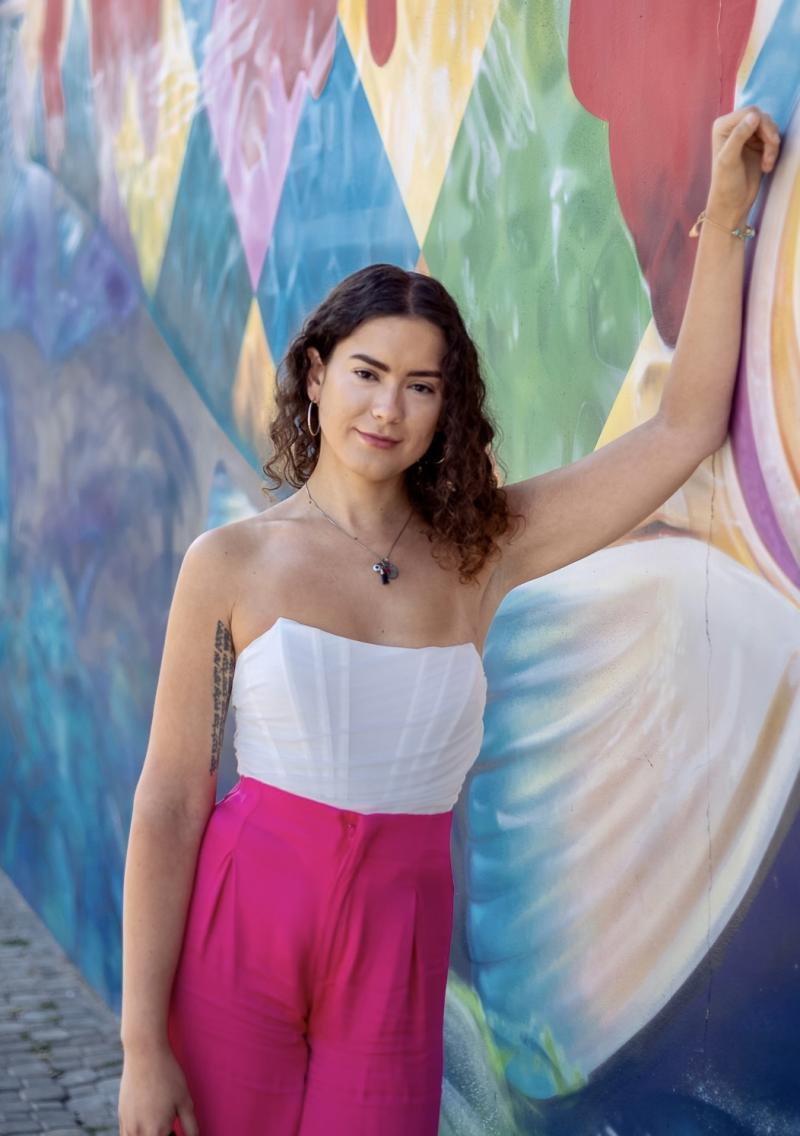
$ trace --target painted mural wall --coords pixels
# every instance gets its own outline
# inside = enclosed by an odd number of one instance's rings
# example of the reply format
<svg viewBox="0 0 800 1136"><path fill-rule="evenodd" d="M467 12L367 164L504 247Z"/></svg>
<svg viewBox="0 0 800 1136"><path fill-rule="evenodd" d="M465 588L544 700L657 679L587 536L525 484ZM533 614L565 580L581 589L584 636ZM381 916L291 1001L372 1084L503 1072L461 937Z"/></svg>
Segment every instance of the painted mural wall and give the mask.
<svg viewBox="0 0 800 1136"><path fill-rule="evenodd" d="M800 1132L800 704L800 272L799 4L794 0L647 3L643 0L273 0L0 0L0 861L94 986L119 1009L121 884L132 798L145 750L168 607L183 550L199 531L265 508L261 472L277 362L304 315L346 273L381 260L435 274L456 296L482 353L501 434L497 457L509 481L579 458L655 412L686 302L696 244L686 233L706 200L712 118L748 101L764 107L784 134L781 157L750 215L759 235L748 247L745 331L730 438L664 506L614 546L512 592L499 610L485 653L489 692L483 748L456 809L453 846L457 909L447 1001L442 1134L559 1136L787 1136ZM219 795L234 781L229 727Z"/></svg>

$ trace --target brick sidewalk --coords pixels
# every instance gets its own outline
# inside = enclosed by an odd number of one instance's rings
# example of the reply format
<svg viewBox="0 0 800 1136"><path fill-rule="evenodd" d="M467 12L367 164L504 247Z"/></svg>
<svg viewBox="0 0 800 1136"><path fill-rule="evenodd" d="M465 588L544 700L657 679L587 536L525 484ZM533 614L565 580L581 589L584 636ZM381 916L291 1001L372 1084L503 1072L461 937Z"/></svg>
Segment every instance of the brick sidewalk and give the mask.
<svg viewBox="0 0 800 1136"><path fill-rule="evenodd" d="M90 987L6 875L0 871L0 1136L27 1136L44 1131L52 1136L79 1136L86 1133L102 1136L118 1136L117 1102L122 1060L118 1018Z"/></svg>

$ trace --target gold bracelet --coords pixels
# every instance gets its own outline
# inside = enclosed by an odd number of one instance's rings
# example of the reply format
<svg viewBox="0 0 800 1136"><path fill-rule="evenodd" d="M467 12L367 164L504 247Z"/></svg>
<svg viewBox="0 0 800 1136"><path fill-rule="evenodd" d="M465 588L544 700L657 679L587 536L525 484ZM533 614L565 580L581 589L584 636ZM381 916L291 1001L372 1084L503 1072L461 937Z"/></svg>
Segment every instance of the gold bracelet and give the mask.
<svg viewBox="0 0 800 1136"><path fill-rule="evenodd" d="M699 234L699 227L704 222L710 223L724 230L733 236L743 241L747 238L753 238L756 234L756 230L748 224L745 224L744 228L738 227L731 229L724 225L714 220L706 214L705 210L701 211L689 232L689 237L697 237Z"/></svg>

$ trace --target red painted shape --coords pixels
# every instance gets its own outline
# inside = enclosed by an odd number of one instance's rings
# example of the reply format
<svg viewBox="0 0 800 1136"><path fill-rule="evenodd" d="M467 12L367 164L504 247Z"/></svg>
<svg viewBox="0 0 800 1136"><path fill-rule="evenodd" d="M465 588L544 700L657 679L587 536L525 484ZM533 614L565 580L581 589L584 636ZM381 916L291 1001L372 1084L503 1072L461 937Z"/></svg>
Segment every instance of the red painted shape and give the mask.
<svg viewBox="0 0 800 1136"><path fill-rule="evenodd" d="M42 28L40 45L44 103L46 118L62 117L64 113L64 97L60 66L62 42L64 31L64 0L47 0Z"/></svg>
<svg viewBox="0 0 800 1136"><path fill-rule="evenodd" d="M395 44L397 29L397 11L396 0L367 0L367 25L370 50L374 60L378 66L384 66L390 57Z"/></svg>
<svg viewBox="0 0 800 1136"><path fill-rule="evenodd" d="M589 112L608 122L611 169L621 210L632 235L642 270L649 285L654 318L664 342L675 345L689 289L697 242L688 237L688 231L707 198L711 168L711 129L714 118L733 109L736 73L746 45L757 0L722 0L715 4L686 0L658 3L653 0L572 0L569 21L568 67L575 96Z"/></svg>
<svg viewBox="0 0 800 1136"><path fill-rule="evenodd" d="M123 5L114 0L91 0L91 42L93 69L95 73L103 68L120 62L127 56L138 56L152 49L160 40L161 0L137 0L137 4Z"/></svg>

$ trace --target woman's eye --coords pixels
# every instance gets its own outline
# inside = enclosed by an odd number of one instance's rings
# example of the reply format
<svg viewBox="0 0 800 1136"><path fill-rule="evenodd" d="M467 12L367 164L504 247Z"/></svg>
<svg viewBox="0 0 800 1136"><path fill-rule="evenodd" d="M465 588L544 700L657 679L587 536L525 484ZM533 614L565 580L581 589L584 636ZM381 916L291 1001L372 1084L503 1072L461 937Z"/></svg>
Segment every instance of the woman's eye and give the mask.
<svg viewBox="0 0 800 1136"><path fill-rule="evenodd" d="M352 372L359 377L367 379L377 379L374 373L365 369L357 368ZM433 388L426 384L422 383L413 383L412 388L426 393L433 394L434 392Z"/></svg>

